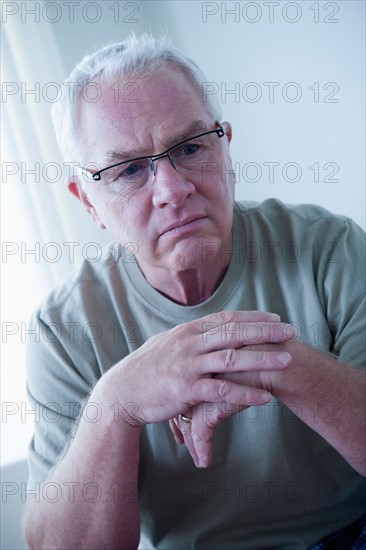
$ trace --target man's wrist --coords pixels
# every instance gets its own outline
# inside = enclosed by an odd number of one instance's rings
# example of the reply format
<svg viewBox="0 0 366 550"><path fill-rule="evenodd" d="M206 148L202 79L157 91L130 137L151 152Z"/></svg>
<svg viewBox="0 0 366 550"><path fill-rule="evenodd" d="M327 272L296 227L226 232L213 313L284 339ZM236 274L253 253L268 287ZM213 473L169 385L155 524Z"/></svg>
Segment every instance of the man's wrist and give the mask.
<svg viewBox="0 0 366 550"><path fill-rule="evenodd" d="M127 398L122 402L117 395L114 385L114 374L111 369L101 378L95 387L91 396L100 406L104 418L107 423L113 423L117 429L132 428L135 432L142 427L141 423L136 420L138 409L138 404L135 402Z"/></svg>

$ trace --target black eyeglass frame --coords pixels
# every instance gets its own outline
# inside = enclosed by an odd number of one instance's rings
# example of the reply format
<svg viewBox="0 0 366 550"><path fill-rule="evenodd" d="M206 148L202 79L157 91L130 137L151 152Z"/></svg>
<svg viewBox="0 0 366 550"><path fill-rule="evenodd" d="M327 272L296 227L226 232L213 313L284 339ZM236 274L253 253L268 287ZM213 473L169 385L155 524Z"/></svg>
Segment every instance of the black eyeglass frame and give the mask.
<svg viewBox="0 0 366 550"><path fill-rule="evenodd" d="M225 135L225 131L222 126L213 130L202 133L198 135L193 136L181 142L180 142L169 148L160 154L156 155L144 156L135 158L117 163L102 169L92 174L87 170L92 177L94 181L101 181L101 174L105 171L118 166L140 160L147 159L151 159L151 170L154 170L155 174L155 167L154 162L162 158L167 157L174 168L176 168L172 159L169 154L171 150L192 140L209 134L216 133L219 138L221 138Z"/></svg>

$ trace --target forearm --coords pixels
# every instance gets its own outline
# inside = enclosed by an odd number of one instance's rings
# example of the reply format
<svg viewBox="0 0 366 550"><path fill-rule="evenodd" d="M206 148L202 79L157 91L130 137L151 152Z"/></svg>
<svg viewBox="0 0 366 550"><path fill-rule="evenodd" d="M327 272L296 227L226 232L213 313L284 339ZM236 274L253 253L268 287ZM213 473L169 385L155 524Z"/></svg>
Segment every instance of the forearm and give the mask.
<svg viewBox="0 0 366 550"><path fill-rule="evenodd" d="M69 449L47 480L44 486L51 487L51 483L69 490L62 491L62 496L56 503L43 497L44 493L41 486L39 502L28 502L24 521L26 541L31 549L72 548L99 549L105 548L122 549L137 548L140 536L138 495L137 491L139 452L140 428L132 427L124 419L110 399L106 398L102 384L96 386L88 401L98 403L101 412L100 421L93 423L81 419L74 439Z"/></svg>
<svg viewBox="0 0 366 550"><path fill-rule="evenodd" d="M366 439L365 426L366 408L365 404L366 386L366 373L364 369L359 369L342 363L329 354L324 354L299 342L287 342L280 344L266 344L260 347L264 350L282 349L288 351L292 356L292 362L286 370L261 373L256 377L249 380L246 374L236 374L235 377L241 377L242 383L259 385L270 392L284 404L305 423L331 444L349 463L355 470L366 476Z"/></svg>
<svg viewBox="0 0 366 550"><path fill-rule="evenodd" d="M366 409L365 405L366 385L366 373L364 369L358 369L342 363L330 355L321 353L307 346L291 342L284 345L293 356L293 362L285 372L269 373L267 377L270 382L270 391L304 422L330 443L359 473L366 476L366 440L365 425Z"/></svg>

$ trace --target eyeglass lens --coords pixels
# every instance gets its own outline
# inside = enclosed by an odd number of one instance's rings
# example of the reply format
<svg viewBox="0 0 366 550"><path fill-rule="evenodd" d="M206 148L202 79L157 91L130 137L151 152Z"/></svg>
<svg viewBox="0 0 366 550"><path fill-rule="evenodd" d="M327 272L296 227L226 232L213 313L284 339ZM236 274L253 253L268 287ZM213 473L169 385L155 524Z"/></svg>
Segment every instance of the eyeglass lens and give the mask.
<svg viewBox="0 0 366 550"><path fill-rule="evenodd" d="M154 174L154 164L166 156L169 158L176 170L182 173L193 170L201 172L203 164L212 160L214 152L218 145L217 134L213 133L195 138L172 148L165 154L154 160L149 158L135 159L117 166L109 168L102 173L102 183L107 184L117 183L125 187L138 188L151 181Z"/></svg>

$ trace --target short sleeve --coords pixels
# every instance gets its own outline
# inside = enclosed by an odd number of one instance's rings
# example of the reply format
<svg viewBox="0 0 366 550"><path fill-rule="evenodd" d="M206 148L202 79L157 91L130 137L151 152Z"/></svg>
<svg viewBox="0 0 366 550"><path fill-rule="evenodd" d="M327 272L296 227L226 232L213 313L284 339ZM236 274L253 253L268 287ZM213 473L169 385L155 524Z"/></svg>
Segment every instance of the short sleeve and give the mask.
<svg viewBox="0 0 366 550"><path fill-rule="evenodd" d="M79 415L82 404L89 394L92 386L91 380L84 379L68 352L65 345L70 339L70 331L67 339L61 331L65 332L64 327L52 322L46 323L37 312L32 317L29 327L33 330L34 338L28 342L27 353L27 393L30 404L35 413L35 420L34 435L30 444L28 458L30 475L29 486L33 486L37 482L44 482L50 470L55 464L59 455L66 445L74 423Z"/></svg>
<svg viewBox="0 0 366 550"><path fill-rule="evenodd" d="M346 218L342 218L342 223L336 239L328 243L327 258L323 264L324 268L320 273L321 279L319 283L323 288L326 306L326 314L329 326L333 334L333 348L331 352L338 356L342 361L358 366L366 365L365 349L366 339L365 261L365 233L357 224Z"/></svg>

